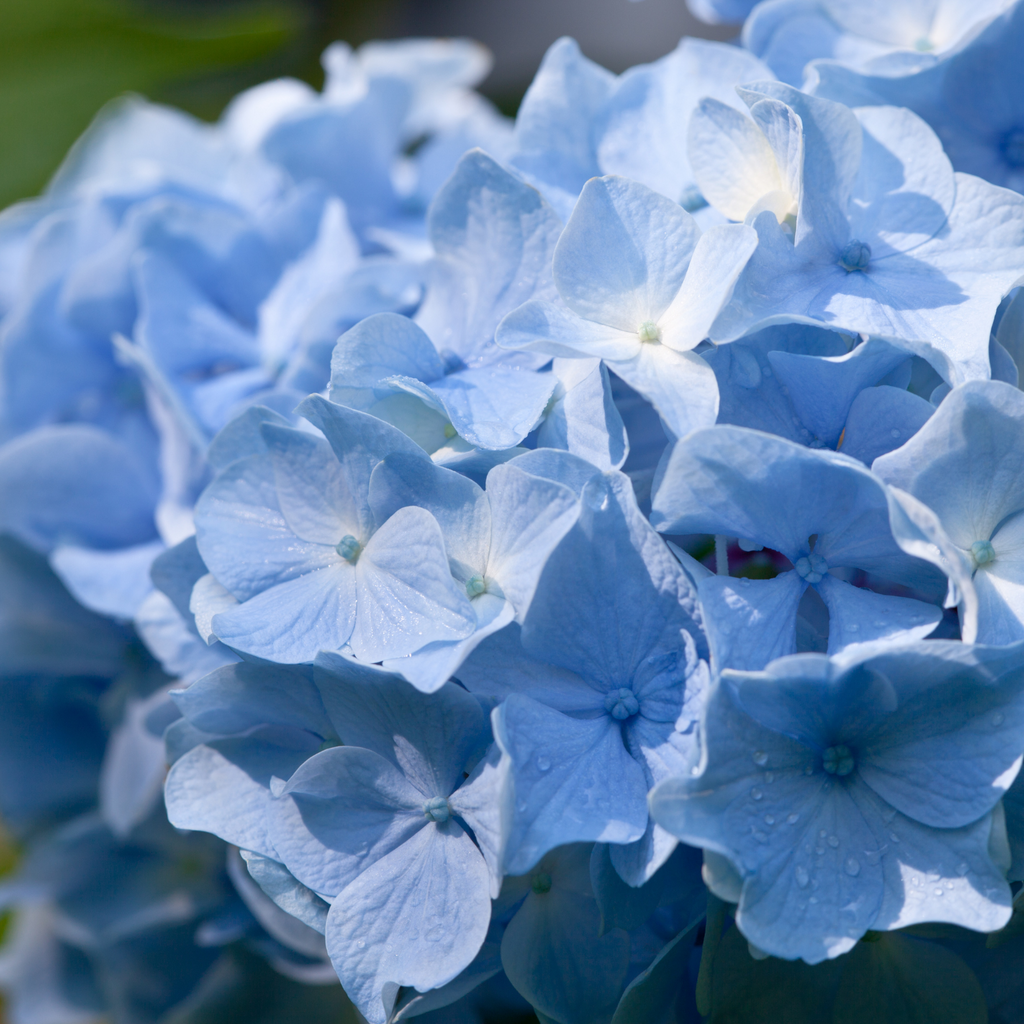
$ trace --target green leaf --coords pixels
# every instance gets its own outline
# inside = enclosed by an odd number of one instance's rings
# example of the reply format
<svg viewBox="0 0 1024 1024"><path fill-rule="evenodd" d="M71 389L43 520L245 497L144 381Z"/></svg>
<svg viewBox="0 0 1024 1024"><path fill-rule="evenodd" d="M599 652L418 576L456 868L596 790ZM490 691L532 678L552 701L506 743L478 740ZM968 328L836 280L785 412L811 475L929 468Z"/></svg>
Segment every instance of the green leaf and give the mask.
<svg viewBox="0 0 1024 1024"><path fill-rule="evenodd" d="M735 926L723 935L712 964L711 979L711 1024L822 1024L831 1020L831 1011L841 969L840 961L830 961L814 966L798 961L785 961L771 957L756 961L749 953L747 941Z"/></svg>
<svg viewBox="0 0 1024 1024"><path fill-rule="evenodd" d="M984 996L976 976L959 956L938 944L896 933L886 933L873 943L860 942L842 961L843 969L832 1017L833 1024L986 1024L988 1017Z"/></svg>
<svg viewBox="0 0 1024 1024"><path fill-rule="evenodd" d="M4 158L0 166L0 205L39 191L67 150L105 102L129 90L152 95L173 84L198 75L226 71L252 62L283 45L299 25L294 6L282 0L264 0L227 11L206 11L183 16L157 15L127 0L0 0L0 137L4 145Z"/></svg>

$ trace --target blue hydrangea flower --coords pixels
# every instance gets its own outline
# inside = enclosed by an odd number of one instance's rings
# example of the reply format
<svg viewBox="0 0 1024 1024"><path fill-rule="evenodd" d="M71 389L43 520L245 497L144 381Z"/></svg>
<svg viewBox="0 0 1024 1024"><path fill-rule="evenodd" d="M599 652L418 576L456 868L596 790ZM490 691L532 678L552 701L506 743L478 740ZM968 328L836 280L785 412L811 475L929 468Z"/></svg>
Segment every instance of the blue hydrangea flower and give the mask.
<svg viewBox="0 0 1024 1024"><path fill-rule="evenodd" d="M582 189L589 178L605 174L623 175L641 183L696 212L706 205L695 187L686 151L687 129L691 113L700 98L708 95L737 106L734 87L745 82L774 78L768 67L740 48L706 40L684 38L675 50L651 64L632 68L618 78L582 55L575 40L562 38L550 46L519 108L510 163L543 193L562 217L567 220Z"/></svg>
<svg viewBox="0 0 1024 1024"><path fill-rule="evenodd" d="M767 581L713 576L700 582L699 590L712 649L719 668L759 669L776 657L795 653L797 612L804 591L813 586L829 611L828 649L831 654L866 640L922 638L932 632L942 616L940 607L904 596L893 596L854 586L842 579L844 567L868 570L881 581L919 588L936 600L945 588L934 568L901 550L902 536L894 536L889 499L882 484L861 464L838 453L802 447L784 439L738 427L721 426L694 433L676 444L656 479L651 521L660 532L672 534L719 533L781 552L793 563L793 569Z"/></svg>
<svg viewBox="0 0 1024 1024"><path fill-rule="evenodd" d="M680 437L699 426L712 424L717 413L718 398L713 373L692 350L706 337L756 244L752 229L741 225L719 225L702 235L693 218L677 205L643 186L621 178L609 177L589 181L555 250L554 273L561 302L532 300L508 315L498 329L498 343L509 348L526 348L551 355L602 359L608 367L653 404L672 433Z"/></svg>
<svg viewBox="0 0 1024 1024"><path fill-rule="evenodd" d="M491 875L483 854L459 820L467 822L478 842L485 845L499 791L487 760L464 782L487 741L485 716L477 700L452 683L428 697L398 678L337 656L323 660L317 684L342 744L316 754L291 775L271 810L271 840L290 873L332 903L326 922L327 949L347 992L368 1021L384 1024L401 984L425 990L446 984L474 959L486 935L490 916Z"/></svg>
<svg viewBox="0 0 1024 1024"><path fill-rule="evenodd" d="M856 115L842 106L800 94L786 86L765 83L749 89L772 100L764 110L782 136L803 149L802 180L795 229L779 223L775 214L764 210L753 219L760 245L737 284L732 301L711 330L712 341L727 341L774 322L815 322L836 329L883 336L927 360L951 383L989 375L989 332L999 301L1020 279L1024 208L1016 196L970 176L954 175L934 133L912 113L888 108L861 108Z"/></svg>
<svg viewBox="0 0 1024 1024"><path fill-rule="evenodd" d="M829 58L852 68L874 70L889 75L908 75L933 65L935 61L959 46L1007 7L1013 0L994 0L968 5L952 0L933 2L918 0L897 0L893 3L855 3L850 0L824 0L808 3L803 0L771 0L756 6L743 28L743 44L770 66L779 78L799 88L803 83L806 64L815 59Z"/></svg>
<svg viewBox="0 0 1024 1024"><path fill-rule="evenodd" d="M384 659L385 667L401 673L419 689L428 693L441 687L456 672L463 659L485 638L513 621L523 622L548 557L579 517L580 493L567 482L593 475L593 467L566 453L538 451L524 454L491 470L486 477L486 491L467 478L421 458L412 459L398 454L387 456L374 478L375 498L380 516L413 504L432 513L442 530L452 575L464 587L476 619L476 628L467 638L456 641L436 640L405 658Z"/></svg>
<svg viewBox="0 0 1024 1024"><path fill-rule="evenodd" d="M1010 862L1000 799L1020 769L1024 716L1020 647L992 648L937 641L884 647L875 644L847 657L800 655L777 660L761 673L725 672L709 696L702 727L703 755L695 773L663 782L651 796L652 815L673 834L728 862L709 874L723 898L737 902L736 923L754 946L776 956L816 963L847 951L870 929L884 931L926 921L945 921L983 932L1001 928L1009 918L1011 893L1003 875Z"/></svg>
<svg viewBox="0 0 1024 1024"><path fill-rule="evenodd" d="M395 428L366 414L343 408L314 396L300 408L323 431L328 440L291 428L264 423L262 430L269 451L234 462L207 489L196 508L197 547L212 576L202 594L223 600L211 621L212 632L231 647L284 663L312 662L318 651L348 648L368 662L406 655L435 640L461 640L473 631L476 619L465 591L451 576L441 528L429 511L411 506L381 513L374 496L371 474L391 452L426 459L422 451Z"/></svg>
<svg viewBox="0 0 1024 1024"><path fill-rule="evenodd" d="M1015 56L1024 26L1024 15L1019 4L1013 4L985 28L951 54L946 55L932 67L911 75L894 75L855 70L833 61L818 62L809 67L809 85L816 94L853 106L884 104L907 107L926 120L937 133L954 168L1019 192L1024 191L1022 136L1024 111L1018 99L1021 70Z"/></svg>
<svg viewBox="0 0 1024 1024"><path fill-rule="evenodd" d="M1019 390L999 381L972 381L947 394L931 420L907 444L879 459L872 468L883 480L915 496L937 514L945 531L970 565L979 602L978 641L1005 645L1024 638L1024 601L1021 594L1021 561L1024 556L1024 535L1020 534L1024 508L1024 467L1020 466L1021 434L1024 423L1024 397Z"/></svg>
<svg viewBox="0 0 1024 1024"><path fill-rule="evenodd" d="M720 396L719 422L765 431L811 447L830 447L870 465L876 457L905 443L935 411L930 402L905 389L911 378L912 363L907 354L877 338L847 350L846 336L806 325L778 325L701 354L716 374Z"/></svg>
<svg viewBox="0 0 1024 1024"><path fill-rule="evenodd" d="M549 559L521 630L515 623L483 642L458 671L458 678L474 693L505 700L492 714L495 738L512 775L514 806L503 866L508 873L523 874L550 850L563 843L592 840L617 844L610 854L617 870L631 886L649 878L671 853L674 842L649 822L645 796L653 780L687 769L696 756L694 726L706 681L706 666L698 658L704 647L693 585L640 514L626 476L597 476L584 487L581 519Z"/></svg>

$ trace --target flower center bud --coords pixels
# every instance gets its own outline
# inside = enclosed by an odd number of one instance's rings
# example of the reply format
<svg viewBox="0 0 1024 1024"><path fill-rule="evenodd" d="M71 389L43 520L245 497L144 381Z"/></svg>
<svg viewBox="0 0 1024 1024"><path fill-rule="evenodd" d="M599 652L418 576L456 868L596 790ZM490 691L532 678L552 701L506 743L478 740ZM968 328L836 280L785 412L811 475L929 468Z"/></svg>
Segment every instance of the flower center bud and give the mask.
<svg viewBox="0 0 1024 1024"><path fill-rule="evenodd" d="M645 320L639 327L637 333L641 342L650 343L656 343L661 341L661 332L658 324L649 320Z"/></svg>
<svg viewBox="0 0 1024 1024"><path fill-rule="evenodd" d="M984 540L975 541L971 546L971 554L976 567L982 567L994 561L996 556L994 549L990 541Z"/></svg>
<svg viewBox="0 0 1024 1024"><path fill-rule="evenodd" d="M539 872L531 877L531 888L534 893L540 895L548 893L552 887L552 880L550 874L543 872Z"/></svg>
<svg viewBox="0 0 1024 1024"><path fill-rule="evenodd" d="M336 546L336 552L344 559L351 564L355 565L362 550L362 546L353 535L345 535Z"/></svg>
<svg viewBox="0 0 1024 1024"><path fill-rule="evenodd" d="M867 244L857 240L850 240L843 249L838 262L840 267L849 272L866 270L871 260L871 249Z"/></svg>
<svg viewBox="0 0 1024 1024"><path fill-rule="evenodd" d="M610 692L605 699L605 709L617 720L626 720L639 712L639 703L633 691L627 688L620 688Z"/></svg>
<svg viewBox="0 0 1024 1024"><path fill-rule="evenodd" d="M794 566L798 574L810 584L819 582L828 571L828 563L822 556L815 553L810 554L797 559Z"/></svg>
<svg viewBox="0 0 1024 1024"><path fill-rule="evenodd" d="M423 815L433 822L441 823L446 822L450 816L450 807L447 800L442 797L434 797L427 801L423 807Z"/></svg>
<svg viewBox="0 0 1024 1024"><path fill-rule="evenodd" d="M848 775L854 770L855 760L852 752L846 745L840 744L826 749L823 754L823 768L828 773L842 777Z"/></svg>
<svg viewBox="0 0 1024 1024"><path fill-rule="evenodd" d="M472 599L484 593L487 589L487 585L484 577L480 574L475 574L467 580L465 587L467 596Z"/></svg>

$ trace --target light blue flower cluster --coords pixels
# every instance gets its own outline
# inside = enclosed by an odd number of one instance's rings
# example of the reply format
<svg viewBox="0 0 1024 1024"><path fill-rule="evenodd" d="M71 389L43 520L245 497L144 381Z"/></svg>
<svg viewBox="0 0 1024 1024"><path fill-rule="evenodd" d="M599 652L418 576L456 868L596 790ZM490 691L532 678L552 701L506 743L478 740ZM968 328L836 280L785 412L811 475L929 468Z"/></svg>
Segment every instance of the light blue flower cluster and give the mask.
<svg viewBox="0 0 1024 1024"><path fill-rule="evenodd" d="M103 113L43 195L0 217L0 649L2 811L26 848L2 896L18 915L1 977L24 1024L77 1020L171 1021L270 975L286 1013L342 1015L335 975L359 1020L483 1021L532 1010L543 1024L796 1019L730 1004L743 985L806 977L807 1020L891 1020L877 1004L832 1018L836 992L887 995L871 978L959 977L966 1022L1021 995L994 946L1019 956L1024 844L1024 420L1024 195L1023 113L1016 122L1012 59L1024 2L701 1L699 15L744 23L741 47L688 39L660 61L613 76L563 38L551 47L512 125L471 89L487 70L487 54L465 41L417 41L327 50L323 93L285 79L243 93L213 126L134 100Z"/></svg>

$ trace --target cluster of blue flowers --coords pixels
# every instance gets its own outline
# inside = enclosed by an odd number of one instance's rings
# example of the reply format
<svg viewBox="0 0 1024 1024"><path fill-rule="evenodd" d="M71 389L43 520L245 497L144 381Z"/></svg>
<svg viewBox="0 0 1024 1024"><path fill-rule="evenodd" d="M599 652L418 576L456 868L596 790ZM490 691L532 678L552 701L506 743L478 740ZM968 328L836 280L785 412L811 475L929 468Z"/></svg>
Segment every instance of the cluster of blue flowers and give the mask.
<svg viewBox="0 0 1024 1024"><path fill-rule="evenodd" d="M283 78L242 93L214 126L132 98L108 108L75 147L45 194L0 216L0 812L20 861L0 890L13 914L0 964L13 1024L151 1024L220 1019L257 982L271 994L244 1019L479 1022L533 1012L543 1024L631 1024L675 1020L851 1022L925 1021L1021 1021L1024 854L1024 444L1024 92L1024 0L693 0L701 16L743 24L742 46L686 39L662 60L613 76L564 38L550 47L513 125L474 91L489 57L470 42L418 40L327 50L323 92Z"/></svg>

